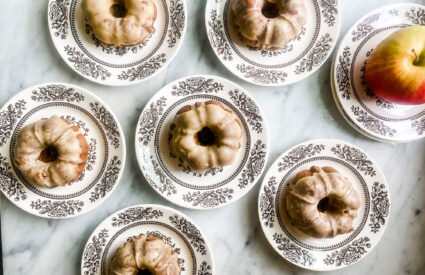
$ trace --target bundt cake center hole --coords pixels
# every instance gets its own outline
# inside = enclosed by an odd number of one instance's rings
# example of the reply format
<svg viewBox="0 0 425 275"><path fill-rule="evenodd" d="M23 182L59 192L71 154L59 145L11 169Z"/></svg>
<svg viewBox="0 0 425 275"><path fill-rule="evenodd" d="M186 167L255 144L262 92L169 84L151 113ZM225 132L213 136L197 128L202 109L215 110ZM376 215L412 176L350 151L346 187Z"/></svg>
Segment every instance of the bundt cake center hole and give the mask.
<svg viewBox="0 0 425 275"><path fill-rule="evenodd" d="M54 162L58 157L58 152L56 148L50 146L46 148L40 153L40 155L38 159L46 163Z"/></svg>
<svg viewBox="0 0 425 275"><path fill-rule="evenodd" d="M198 141L196 142L202 146L209 146L215 144L216 140L216 136L215 135L211 129L207 127L203 127L201 131L197 132L195 136L195 140Z"/></svg>
<svg viewBox="0 0 425 275"><path fill-rule="evenodd" d="M149 270L145 269L146 270L140 270L140 268L137 274L138 275L152 275L152 274Z"/></svg>
<svg viewBox="0 0 425 275"><path fill-rule="evenodd" d="M126 8L123 0L117 0L111 7L111 12L113 16L117 18L121 18L125 17L127 13L127 9Z"/></svg>
<svg viewBox="0 0 425 275"><path fill-rule="evenodd" d="M321 199L318 204L317 207L320 212L324 212L329 209L330 205L329 202L329 200L330 202L329 197L324 197L326 198Z"/></svg>
<svg viewBox="0 0 425 275"><path fill-rule="evenodd" d="M266 1L266 2L262 9L262 13L265 17L270 18L275 18L279 16L279 10L276 4L268 1Z"/></svg>

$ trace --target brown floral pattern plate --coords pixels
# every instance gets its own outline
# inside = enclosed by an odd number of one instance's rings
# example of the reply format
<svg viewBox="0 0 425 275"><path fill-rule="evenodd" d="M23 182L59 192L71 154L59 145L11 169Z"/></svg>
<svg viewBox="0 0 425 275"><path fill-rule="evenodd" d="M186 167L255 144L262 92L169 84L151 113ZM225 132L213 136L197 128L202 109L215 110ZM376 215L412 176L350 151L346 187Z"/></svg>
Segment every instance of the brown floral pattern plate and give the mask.
<svg viewBox="0 0 425 275"><path fill-rule="evenodd" d="M361 149L346 142L338 140L325 139L308 141L297 145L285 152L272 164L263 181L259 194L258 207L260 222L267 239L278 254L288 261L298 266L308 269L322 271L328 271L343 268L355 263L366 256L378 243L384 233L390 214L390 197L388 185L385 177L375 161ZM333 238L325 239L318 239L312 238L298 230L289 220L285 207L285 200L289 184L298 172L308 169L314 165L322 167L327 166L333 167L350 180L362 199L362 204L354 221L354 231L348 234L339 235Z"/></svg>
<svg viewBox="0 0 425 275"><path fill-rule="evenodd" d="M141 235L158 237L171 246L174 252L178 257L181 269L180 275L210 275L214 274L214 265L212 252L205 236L197 225L189 218L177 210L163 206L151 204L144 204L128 207L118 211L107 218L94 230L86 244L83 253L81 263L81 274L88 275L109 275L110 264L111 260L119 246L130 238Z"/></svg>
<svg viewBox="0 0 425 275"><path fill-rule="evenodd" d="M375 96L365 81L365 70L368 59L374 48L386 37L395 31L410 25L425 25L425 6L416 4L405 3L387 6L373 11L358 20L344 37L335 55L331 73L331 79L334 98L338 108L348 123L361 133L366 136L379 141L396 143L413 141L425 137L425 105L400 105L389 102Z"/></svg>
<svg viewBox="0 0 425 275"><path fill-rule="evenodd" d="M243 196L255 185L265 168L269 150L269 137L265 118L257 103L244 89L230 81L219 77L207 75L194 75L177 80L164 87L152 97L143 110L138 121L136 132L135 143L136 154L139 165L147 181L161 196L174 203L184 207L196 209L208 209L220 207L235 201ZM228 166L215 168L201 173L195 172L170 153L169 146L169 129L176 113L181 107L203 101L214 100L219 102L236 114L242 129L241 145L234 163Z"/></svg>
<svg viewBox="0 0 425 275"><path fill-rule="evenodd" d="M317 0L305 1L308 16L307 22L298 35L282 49L276 50L262 50L247 46L241 39L233 23L234 17L231 8L232 0L207 0L205 12L205 24L210 43L217 57L227 69L242 79L251 83L264 86L279 86L292 84L307 77L319 69L331 54L338 38L341 22L340 0Z"/></svg>
<svg viewBox="0 0 425 275"><path fill-rule="evenodd" d="M21 91L8 101L0 110L0 189L7 198L20 208L34 215L47 218L60 219L78 216L93 209L106 200L118 183L124 168L125 160L125 141L121 127L113 113L105 103L89 91L74 85L63 83L47 83L37 85ZM21 128L42 118L48 118L52 115L56 115L79 127L89 145L88 161L83 172L77 181L64 187L57 187L52 189L36 187L28 182L13 165L14 151L17 136Z"/></svg>
<svg viewBox="0 0 425 275"><path fill-rule="evenodd" d="M111 45L105 45L96 38L86 20L81 7L81 0L49 0L48 7L48 25L54 45L62 58L75 72L89 80L105 85L119 86L136 84L152 77L166 67L172 60L177 53L183 41L187 23L186 0L154 0L157 10L157 18L154 24L152 33L142 44L134 46L119 47Z"/></svg>

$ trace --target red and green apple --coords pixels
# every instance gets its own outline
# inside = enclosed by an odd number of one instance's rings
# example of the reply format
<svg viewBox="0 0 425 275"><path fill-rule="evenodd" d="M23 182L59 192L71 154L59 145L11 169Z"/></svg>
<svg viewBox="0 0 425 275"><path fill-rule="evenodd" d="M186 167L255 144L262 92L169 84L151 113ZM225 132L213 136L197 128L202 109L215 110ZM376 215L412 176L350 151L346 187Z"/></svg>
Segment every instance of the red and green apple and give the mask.
<svg viewBox="0 0 425 275"><path fill-rule="evenodd" d="M388 101L400 104L411 105L425 104L425 26L408 26L393 33L384 39L373 51L367 63L366 67L365 76L367 84L374 94Z"/></svg>

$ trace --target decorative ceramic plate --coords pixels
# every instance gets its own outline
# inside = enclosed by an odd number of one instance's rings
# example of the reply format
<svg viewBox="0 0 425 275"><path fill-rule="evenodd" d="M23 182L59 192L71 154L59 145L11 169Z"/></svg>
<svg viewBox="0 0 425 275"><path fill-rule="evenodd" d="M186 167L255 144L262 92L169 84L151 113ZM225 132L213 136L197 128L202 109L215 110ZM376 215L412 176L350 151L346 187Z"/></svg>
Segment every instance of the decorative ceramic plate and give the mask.
<svg viewBox="0 0 425 275"><path fill-rule="evenodd" d="M205 23L210 43L219 60L233 73L242 79L255 84L266 86L274 86L287 85L301 80L307 77L318 69L330 55L336 43L340 29L341 19L341 12L338 0L311 0L305 1L308 12L307 24L302 29L299 35L282 49L278 50L261 50L247 46L242 41L233 24L233 13L231 9L231 0L208 0L205 13Z"/></svg>
<svg viewBox="0 0 425 275"><path fill-rule="evenodd" d="M254 100L244 89L225 79L214 76L200 76L187 77L174 81L163 88L151 98L142 112L138 122L135 141L136 153L140 168L148 182L161 196L174 203L183 207L198 209L208 209L220 207L235 201L243 196L255 185L263 171L268 157L269 147L269 140L267 127L265 119L258 105ZM237 154L234 164L209 170L199 173L193 171L170 153L169 146L169 128L178 110L183 106L214 99L235 113L242 127L241 146Z"/></svg>
<svg viewBox="0 0 425 275"><path fill-rule="evenodd" d="M334 55L334 56L331 68L330 80L333 98L334 98L336 105L339 111L343 117L348 123L351 127L352 127L357 131L368 138L383 142L387 142L386 141L373 136L368 134L369 133L365 132L352 121L345 112L340 103L337 95L334 80L334 73L333 75L334 69L335 59L336 55Z"/></svg>
<svg viewBox="0 0 425 275"><path fill-rule="evenodd" d="M185 215L171 208L158 205L137 205L123 209L113 214L103 221L94 231L86 244L82 257L81 274L88 275L108 275L110 266L111 259L115 254L119 246L130 238L141 235L158 237L171 246L177 255L181 268L181 275L209 275L214 274L214 268L213 257L207 240L197 225Z"/></svg>
<svg viewBox="0 0 425 275"><path fill-rule="evenodd" d="M58 219L74 217L90 211L102 203L110 195L120 179L125 163L125 142L122 130L116 118L108 107L95 95L80 87L63 83L40 84L23 90L8 101L0 110L0 189L7 198L21 209L39 217ZM88 160L85 169L77 181L64 187L58 187L51 189L37 187L27 182L13 164L15 143L19 131L25 126L43 118L48 118L54 114L78 126L89 144Z"/></svg>
<svg viewBox="0 0 425 275"><path fill-rule="evenodd" d="M384 175L374 160L360 149L343 141L326 139L309 141L295 146L280 156L272 165L265 177L260 190L258 206L260 222L267 239L275 250L284 258L294 264L307 269L322 271L327 271L342 268L355 263L367 255L377 244L384 233L390 213L390 198L389 189ZM299 171L310 169L312 165L333 167L350 180L362 199L362 207L357 211L358 216L354 221L354 229L353 233L341 235L327 239L314 239L301 232L289 222L284 204L289 183Z"/></svg>
<svg viewBox="0 0 425 275"><path fill-rule="evenodd" d="M348 118L361 130L376 139L391 142L407 142L425 137L425 105L398 105L384 100L374 95L365 82L365 69L367 60L374 48L386 37L395 31L410 25L425 25L425 6L414 4L396 4L373 11L362 18L351 28L342 41L337 52L333 72L334 84L338 101Z"/></svg>
<svg viewBox="0 0 425 275"><path fill-rule="evenodd" d="M157 18L154 24L154 31L141 45L121 47L103 44L96 38L87 23L81 7L82 0L50 0L48 8L48 24L53 42L60 55L69 66L80 75L90 80L101 84L117 86L137 84L153 76L167 66L172 60L181 46L186 28L187 13L186 8L186 0L154 0L157 8Z"/></svg>

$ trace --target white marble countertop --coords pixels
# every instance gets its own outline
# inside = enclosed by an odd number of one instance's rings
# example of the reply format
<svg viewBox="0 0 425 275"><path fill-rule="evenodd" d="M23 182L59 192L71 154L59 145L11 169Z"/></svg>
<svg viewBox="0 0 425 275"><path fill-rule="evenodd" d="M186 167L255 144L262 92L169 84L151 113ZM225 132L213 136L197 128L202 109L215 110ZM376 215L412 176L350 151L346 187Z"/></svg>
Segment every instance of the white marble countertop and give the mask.
<svg viewBox="0 0 425 275"><path fill-rule="evenodd" d="M184 209L173 205L155 193L142 176L134 152L134 133L137 120L144 105L153 94L170 81L191 74L212 74L227 78L246 88L256 99L262 108L270 124L271 152L267 167L284 151L298 143L313 138L336 138L350 142L362 148L375 158L385 173L389 183L392 197L392 213L384 236L379 244L364 260L343 270L344 274L425 274L425 140L396 145L375 142L360 135L346 123L338 111L332 98L329 77L331 59L327 60L321 69L303 81L286 87L264 88L252 85L242 81L226 70L213 53L206 35L204 23L205 0L188 0L188 27L182 48L170 66L151 80L135 86L119 88L101 86L87 81L72 71L59 56L52 43L47 25L47 1L20 0L16 1L2 1L0 12L0 31L2 39L0 43L0 106L21 89L42 82L61 81L80 85L100 96L115 112L124 130L127 146L127 163L120 183L109 199L96 209L82 216L66 220L47 220L30 215L15 206L3 196L1 202L1 212L4 266L5 274L79 274L83 248L90 234L100 222L112 213L127 206L143 203L154 203L174 207L191 217L204 231L211 245L215 260L216 274L312 274L287 263L269 245L261 229L257 212L257 200L260 183L239 201L223 208L204 212ZM375 8L401 1L393 0L355 1L342 0L343 23L340 38L357 19ZM424 4L423 0L410 1Z"/></svg>

